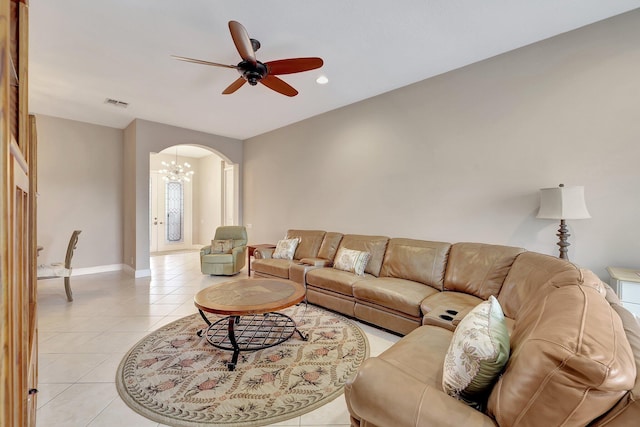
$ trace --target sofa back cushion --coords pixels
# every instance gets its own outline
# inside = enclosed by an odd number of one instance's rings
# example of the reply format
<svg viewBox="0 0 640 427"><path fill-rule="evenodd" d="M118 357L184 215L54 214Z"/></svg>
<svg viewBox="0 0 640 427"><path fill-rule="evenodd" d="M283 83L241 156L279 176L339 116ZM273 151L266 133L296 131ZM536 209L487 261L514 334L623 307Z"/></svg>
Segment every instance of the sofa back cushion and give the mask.
<svg viewBox="0 0 640 427"><path fill-rule="evenodd" d="M246 228L243 226L221 226L216 229L214 240L233 240L233 247L246 246L248 238Z"/></svg>
<svg viewBox="0 0 640 427"><path fill-rule="evenodd" d="M464 292L486 300L491 295L497 296L510 269L515 259L524 249L515 247L474 243L454 243L450 249L444 281L444 289L450 291Z"/></svg>
<svg viewBox="0 0 640 427"><path fill-rule="evenodd" d="M451 244L443 242L435 242L401 238L393 238L389 240L380 273L380 277L391 277L404 279L426 284L440 291L443 290L444 277L448 254Z"/></svg>
<svg viewBox="0 0 640 427"><path fill-rule="evenodd" d="M362 235L346 234L342 239L338 248L344 248L366 252L368 252L371 256L367 265L364 271L377 277L379 276L386 248L389 238L385 236L374 236Z"/></svg>
<svg viewBox="0 0 640 427"><path fill-rule="evenodd" d="M299 238L299 242L293 258L297 260L304 258L313 258L317 257L318 252L326 231L316 230L288 230L285 239Z"/></svg>
<svg viewBox="0 0 640 427"><path fill-rule="evenodd" d="M588 270L576 270L559 273L538 291L542 294L533 304L528 304L518 311L511 339L511 356L504 372L492 391L488 403L488 413L495 418L499 425L539 426L586 425L607 411L621 399L634 384L636 377L635 361L620 318L604 298L605 290L599 279Z"/></svg>
<svg viewBox="0 0 640 427"><path fill-rule="evenodd" d="M525 252L517 256L505 280L498 296L499 301L506 317L514 319L517 313L524 304L533 304L535 296L540 294L540 288L551 279L559 273L566 271L576 271L578 267L564 260L548 255L532 252Z"/></svg>
<svg viewBox="0 0 640 427"><path fill-rule="evenodd" d="M340 243L343 237L343 234L335 232L327 232L324 237L319 250L317 257L331 261L333 260L337 252Z"/></svg>

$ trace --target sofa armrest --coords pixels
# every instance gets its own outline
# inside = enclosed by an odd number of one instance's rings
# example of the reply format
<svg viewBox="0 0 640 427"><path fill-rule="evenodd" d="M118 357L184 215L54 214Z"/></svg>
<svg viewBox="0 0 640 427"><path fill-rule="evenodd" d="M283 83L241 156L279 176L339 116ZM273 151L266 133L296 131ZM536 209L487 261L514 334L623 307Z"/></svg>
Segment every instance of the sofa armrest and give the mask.
<svg viewBox="0 0 640 427"><path fill-rule="evenodd" d="M256 248L253 253L254 258L257 259L268 259L272 258L273 252L276 250L273 248Z"/></svg>
<svg viewBox="0 0 640 427"><path fill-rule="evenodd" d="M355 377L345 385L345 396L348 408L353 418L368 421L373 424L382 426L413 427L452 426L494 427L498 426L492 418L451 397L442 391L422 382L379 357L366 359L359 369Z"/></svg>
<svg viewBox="0 0 640 427"><path fill-rule="evenodd" d="M328 267L332 264L329 260L321 258L303 258L299 261L303 264L316 267Z"/></svg>
<svg viewBox="0 0 640 427"><path fill-rule="evenodd" d="M200 255L201 257L205 255L207 255L211 253L211 245L207 245L209 246L202 247L200 250Z"/></svg>
<svg viewBox="0 0 640 427"><path fill-rule="evenodd" d="M449 330L454 331L462 319L468 314L471 309L469 308L463 309L459 311L456 309L452 309L442 306L438 306L425 315L422 320L422 325L431 325L441 327Z"/></svg>

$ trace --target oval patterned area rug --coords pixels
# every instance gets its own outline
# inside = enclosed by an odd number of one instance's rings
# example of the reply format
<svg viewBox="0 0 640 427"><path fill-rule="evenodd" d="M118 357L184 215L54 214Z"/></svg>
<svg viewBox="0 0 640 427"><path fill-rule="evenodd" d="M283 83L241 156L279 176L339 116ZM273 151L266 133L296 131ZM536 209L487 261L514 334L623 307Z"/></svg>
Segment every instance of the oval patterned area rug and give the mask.
<svg viewBox="0 0 640 427"><path fill-rule="evenodd" d="M229 372L227 365L233 352L215 348L196 333L206 325L199 314L191 315L164 326L144 338L129 351L120 364L116 376L116 386L121 397L133 410L154 421L172 426L187 427L218 425L225 426L262 426L290 419L311 411L331 401L342 394L345 381L354 375L357 368L368 355L369 347L365 334L355 323L344 317L310 305L301 304L282 311L294 319L300 331L309 337L305 342L296 334L283 343L266 349L250 352L241 352L235 370ZM210 320L218 319L212 314Z"/></svg>

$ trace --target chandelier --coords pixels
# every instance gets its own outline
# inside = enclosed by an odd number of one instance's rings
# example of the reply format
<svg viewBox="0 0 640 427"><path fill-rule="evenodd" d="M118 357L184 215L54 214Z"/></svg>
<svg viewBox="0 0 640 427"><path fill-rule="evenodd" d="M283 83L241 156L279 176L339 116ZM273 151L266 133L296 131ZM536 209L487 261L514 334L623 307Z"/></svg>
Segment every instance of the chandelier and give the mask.
<svg viewBox="0 0 640 427"><path fill-rule="evenodd" d="M163 181L182 182L190 182L190 178L194 173L194 171L190 170L191 166L189 163L185 162L182 164L178 163L177 150L176 151L176 158L169 163L164 161L160 162L164 168L159 171L159 173L163 174Z"/></svg>

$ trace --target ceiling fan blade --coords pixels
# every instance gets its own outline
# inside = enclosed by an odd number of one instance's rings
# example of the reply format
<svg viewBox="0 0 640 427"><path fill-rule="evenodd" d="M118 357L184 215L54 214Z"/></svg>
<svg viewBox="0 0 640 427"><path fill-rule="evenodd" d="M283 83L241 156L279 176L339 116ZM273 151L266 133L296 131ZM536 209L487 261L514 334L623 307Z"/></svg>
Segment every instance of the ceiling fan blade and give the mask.
<svg viewBox="0 0 640 427"><path fill-rule="evenodd" d="M229 29L236 48L240 55L242 59L249 62L254 65L256 64L256 59L254 50L250 39L246 30L239 22L235 21L229 21Z"/></svg>
<svg viewBox="0 0 640 427"><path fill-rule="evenodd" d="M178 56L174 55L170 55L172 58L183 61L195 63L205 65L221 67L236 69L239 68L235 65L231 65L223 64L207 61L196 59Z"/></svg>
<svg viewBox="0 0 640 427"><path fill-rule="evenodd" d="M319 68L323 66L323 61L321 58L313 57L307 58L296 58L272 61L264 63L268 69L268 73L271 75L278 75L295 73L307 71Z"/></svg>
<svg viewBox="0 0 640 427"><path fill-rule="evenodd" d="M222 94L230 94L235 92L236 91L246 83L246 80L242 77L241 77L236 80L223 91Z"/></svg>
<svg viewBox="0 0 640 427"><path fill-rule="evenodd" d="M298 91L287 83L281 79L272 75L268 75L259 81L261 83L273 90L287 96L292 97L297 95Z"/></svg>

